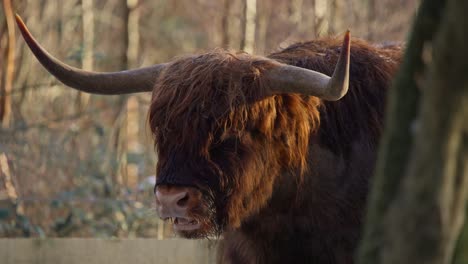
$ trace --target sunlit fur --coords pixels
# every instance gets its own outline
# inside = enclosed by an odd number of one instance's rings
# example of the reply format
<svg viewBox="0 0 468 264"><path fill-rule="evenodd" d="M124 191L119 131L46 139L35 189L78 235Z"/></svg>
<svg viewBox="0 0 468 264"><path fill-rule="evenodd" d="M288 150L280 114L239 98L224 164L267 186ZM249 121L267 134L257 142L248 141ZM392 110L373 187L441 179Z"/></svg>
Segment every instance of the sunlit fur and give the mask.
<svg viewBox="0 0 468 264"><path fill-rule="evenodd" d="M177 59L167 67L156 82L149 113L150 126L154 135L158 157L157 184L196 186L203 194L203 202L188 214L205 223L201 230L181 234L191 238L223 233L226 239L221 248L220 261L227 263L287 263L303 263L308 256L322 263L351 263L352 253L358 240L368 182L375 160L375 151L381 131L386 90L400 60L400 48L396 46L378 48L360 40L353 40L351 49L350 90L342 100L335 102L325 102L315 97L287 94L270 96L268 80L263 79L263 72L275 66L271 61L243 53L235 54L223 50ZM277 61L311 69L331 75L340 52L340 40L328 39L295 44L268 57ZM356 143L364 158L356 162ZM367 167L361 171L355 167L363 164ZM352 189L339 190L340 184ZM344 245L337 246L341 239Z"/></svg>

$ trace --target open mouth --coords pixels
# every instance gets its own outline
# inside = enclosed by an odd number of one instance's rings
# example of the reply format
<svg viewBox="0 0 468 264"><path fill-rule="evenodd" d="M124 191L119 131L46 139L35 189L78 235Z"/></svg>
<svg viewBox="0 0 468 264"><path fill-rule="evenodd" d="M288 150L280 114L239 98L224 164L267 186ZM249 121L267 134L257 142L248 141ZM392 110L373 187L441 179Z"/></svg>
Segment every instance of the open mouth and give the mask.
<svg viewBox="0 0 468 264"><path fill-rule="evenodd" d="M173 222L173 226L174 230L179 231L191 231L199 229L201 225L200 222L194 219L186 218L176 217Z"/></svg>

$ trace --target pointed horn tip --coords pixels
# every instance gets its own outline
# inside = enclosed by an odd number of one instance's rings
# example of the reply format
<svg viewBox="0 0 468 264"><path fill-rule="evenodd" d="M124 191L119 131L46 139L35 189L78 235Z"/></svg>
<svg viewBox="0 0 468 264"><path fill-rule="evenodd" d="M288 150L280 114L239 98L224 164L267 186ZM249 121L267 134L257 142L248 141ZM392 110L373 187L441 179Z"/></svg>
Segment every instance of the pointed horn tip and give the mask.
<svg viewBox="0 0 468 264"><path fill-rule="evenodd" d="M27 28L27 27L19 14L15 14L15 16L16 22L18 26L23 34L24 36L24 33L28 33L30 31Z"/></svg>
<svg viewBox="0 0 468 264"><path fill-rule="evenodd" d="M16 22L19 24L24 24L24 23L21 17L17 12L15 15Z"/></svg>
<svg viewBox="0 0 468 264"><path fill-rule="evenodd" d="M345 32L345 37L348 38L350 37L350 31L348 28Z"/></svg>
<svg viewBox="0 0 468 264"><path fill-rule="evenodd" d="M350 47L351 38L351 34L349 28L345 33L343 43L343 47Z"/></svg>
<svg viewBox="0 0 468 264"><path fill-rule="evenodd" d="M341 99L347 93L349 85L349 78L350 56L350 49L351 41L350 30L346 30L344 37L341 52L332 78L335 79L332 83L333 87L334 88L330 89L328 95L323 97L326 100L331 101L335 101Z"/></svg>

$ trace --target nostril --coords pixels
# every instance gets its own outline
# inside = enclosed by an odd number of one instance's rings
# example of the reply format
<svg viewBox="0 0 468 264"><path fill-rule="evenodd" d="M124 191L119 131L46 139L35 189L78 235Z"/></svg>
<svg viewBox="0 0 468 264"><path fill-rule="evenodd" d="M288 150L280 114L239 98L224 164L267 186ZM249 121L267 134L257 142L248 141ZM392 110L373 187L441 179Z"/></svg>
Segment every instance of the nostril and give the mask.
<svg viewBox="0 0 468 264"><path fill-rule="evenodd" d="M187 206L187 205L189 201L189 194L187 193L183 196L185 197L183 197L177 201L177 205L181 207L183 207Z"/></svg>

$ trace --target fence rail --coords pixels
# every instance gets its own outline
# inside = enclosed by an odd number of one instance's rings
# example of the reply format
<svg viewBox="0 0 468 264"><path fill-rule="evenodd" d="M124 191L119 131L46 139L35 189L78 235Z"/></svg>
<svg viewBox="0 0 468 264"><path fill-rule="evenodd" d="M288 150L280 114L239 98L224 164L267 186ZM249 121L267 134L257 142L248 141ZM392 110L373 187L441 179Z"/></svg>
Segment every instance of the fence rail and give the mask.
<svg viewBox="0 0 468 264"><path fill-rule="evenodd" d="M0 262L4 264L80 264L84 263L89 264L181 264L183 263L204 264L215 263L215 254L216 242L210 241L200 241L176 239L167 240L147 239L91 239L69 238L54 238L50 239L0 239Z"/></svg>

